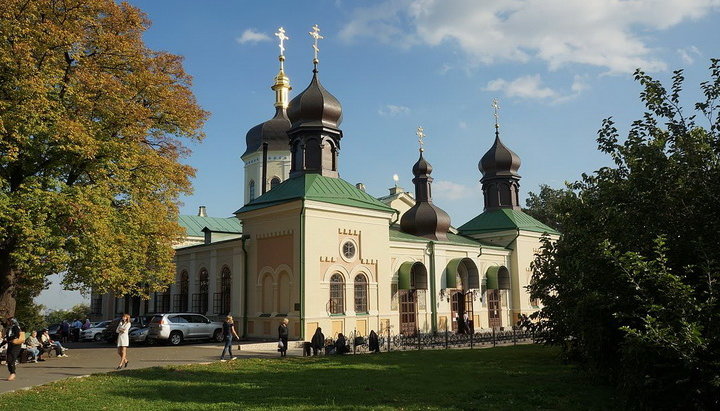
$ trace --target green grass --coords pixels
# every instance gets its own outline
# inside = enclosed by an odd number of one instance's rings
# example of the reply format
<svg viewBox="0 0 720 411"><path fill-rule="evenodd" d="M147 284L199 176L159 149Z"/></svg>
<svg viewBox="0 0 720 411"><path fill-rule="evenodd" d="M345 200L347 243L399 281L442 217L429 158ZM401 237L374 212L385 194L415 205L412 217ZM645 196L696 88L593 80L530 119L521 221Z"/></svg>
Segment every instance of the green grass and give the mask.
<svg viewBox="0 0 720 411"><path fill-rule="evenodd" d="M25 391L0 395L0 409L191 409L435 409L613 409L615 392L612 388L594 383L575 368L560 362L557 350L537 345L523 345L489 349L392 352L375 355L354 355L306 358L240 359L232 362L144 369L101 374L82 379L65 380Z"/></svg>

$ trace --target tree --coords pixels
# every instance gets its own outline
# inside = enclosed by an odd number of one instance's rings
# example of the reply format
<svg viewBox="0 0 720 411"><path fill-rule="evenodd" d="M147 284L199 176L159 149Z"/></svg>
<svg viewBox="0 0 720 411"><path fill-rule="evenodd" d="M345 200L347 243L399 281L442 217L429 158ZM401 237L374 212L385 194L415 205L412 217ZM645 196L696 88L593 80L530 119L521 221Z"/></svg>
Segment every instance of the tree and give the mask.
<svg viewBox="0 0 720 411"><path fill-rule="evenodd" d="M629 400L645 408L717 408L720 404L720 311L718 281L720 277L720 209L716 204L720 194L720 120L717 111L720 100L720 60L713 59L710 68L711 80L701 83L704 100L694 105L694 115L687 115L681 105L680 96L684 79L681 70L674 72L671 90L666 90L660 82L638 70L634 76L644 89L639 96L648 108L642 119L633 123L627 137L622 142L611 118L604 120L598 136L599 149L613 158L614 166L601 169L568 186L571 192L558 201L552 195L547 199L562 230L562 237L555 245L546 239L533 264L534 276L529 288L532 296L541 299L544 306L536 315L542 339L548 343L562 346L566 355L587 365L591 370L616 382L628 395ZM706 127L697 124L701 118Z"/></svg>
<svg viewBox="0 0 720 411"><path fill-rule="evenodd" d="M0 15L0 315L14 315L18 287L40 290L48 274L64 273L63 285L69 289L92 289L99 293L114 292L120 295L142 295L165 288L174 275L172 245L183 232L177 223L179 195L191 191L189 179L195 170L179 162L188 152L182 140L202 140L201 128L208 115L197 104L190 89L191 79L183 70L180 57L146 48L141 36L150 24L141 11L125 3L117 4L112 0L4 0Z"/></svg>
<svg viewBox="0 0 720 411"><path fill-rule="evenodd" d="M48 325L58 323L64 320L66 320L70 322L76 319L83 321L89 317L90 311L90 307L86 304L79 304L74 306L69 310L56 310L51 312L45 317L45 321Z"/></svg>
<svg viewBox="0 0 720 411"><path fill-rule="evenodd" d="M573 192L569 189L554 189L547 185L541 183L538 195L530 191L529 196L526 200L526 207L523 211L540 221L557 230L562 231L558 215L559 211L562 207L562 202L567 200L568 196L573 197Z"/></svg>

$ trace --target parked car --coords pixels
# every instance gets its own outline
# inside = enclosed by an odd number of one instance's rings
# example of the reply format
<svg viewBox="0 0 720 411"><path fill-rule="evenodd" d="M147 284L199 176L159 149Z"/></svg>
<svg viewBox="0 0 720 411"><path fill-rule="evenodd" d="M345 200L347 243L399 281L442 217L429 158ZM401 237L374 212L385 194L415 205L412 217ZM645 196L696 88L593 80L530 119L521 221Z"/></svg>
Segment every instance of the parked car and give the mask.
<svg viewBox="0 0 720 411"><path fill-rule="evenodd" d="M109 343L113 343L117 341L117 336L116 329L120 322L121 318L119 317L111 321L103 331L101 339L102 340ZM129 331L131 332L136 329L141 328L147 327L150 320L154 316L140 316L136 317L131 317L131 327Z"/></svg>
<svg viewBox="0 0 720 411"><path fill-rule="evenodd" d="M149 327L145 327L141 328L137 328L129 332L129 341L132 343L146 343L149 330Z"/></svg>
<svg viewBox="0 0 720 411"><path fill-rule="evenodd" d="M205 340L210 339L219 342L223 341L222 328L222 322L214 322L202 315L194 313L174 313L170 314L157 314L151 319L147 338L152 341L166 341L173 345L178 345L186 340Z"/></svg>
<svg viewBox="0 0 720 411"><path fill-rule="evenodd" d="M98 342L102 341L102 334L103 332L111 321L111 320L104 321L92 324L90 328L85 330L82 330L80 334L80 341L94 341Z"/></svg>

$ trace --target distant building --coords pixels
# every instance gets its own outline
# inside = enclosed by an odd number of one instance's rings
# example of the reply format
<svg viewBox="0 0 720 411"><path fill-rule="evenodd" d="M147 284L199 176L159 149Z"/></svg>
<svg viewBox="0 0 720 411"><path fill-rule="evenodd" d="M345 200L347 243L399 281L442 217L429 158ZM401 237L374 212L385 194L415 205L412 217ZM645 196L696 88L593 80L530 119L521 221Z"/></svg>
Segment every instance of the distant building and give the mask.
<svg viewBox="0 0 720 411"><path fill-rule="evenodd" d="M230 218L207 217L203 207L197 216L182 216L179 223L187 229L187 238L176 250L177 278L166 293L157 293L148 301L94 295L92 305L98 317L109 318L126 311L135 314L190 311L220 317L230 313L239 321L239 333L250 338L275 337L280 319L288 317L291 337L308 340L319 325L328 336L355 331L364 336L372 330L409 334L456 329L465 313L476 329L510 327L520 314L529 314L539 308L525 290L531 278L530 265L544 232L556 239L559 233L521 211L519 203L520 158L503 144L496 124L494 142L479 164L485 206L478 216L454 229L449 216L432 202L432 168L421 147L417 163L412 165L414 196L395 185L387 197L375 198L340 178L339 152L343 134L340 128L342 113L341 103L321 85L316 64L310 84L288 104L289 80L281 68L272 88L276 93L274 118L251 128L246 137L244 191L245 204Z"/></svg>

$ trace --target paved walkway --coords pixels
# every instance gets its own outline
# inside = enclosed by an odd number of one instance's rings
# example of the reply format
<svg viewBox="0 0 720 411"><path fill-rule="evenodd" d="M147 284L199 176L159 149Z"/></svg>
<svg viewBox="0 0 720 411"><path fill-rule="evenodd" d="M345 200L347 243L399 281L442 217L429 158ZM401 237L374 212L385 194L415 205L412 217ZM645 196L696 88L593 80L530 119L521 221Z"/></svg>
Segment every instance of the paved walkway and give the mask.
<svg viewBox="0 0 720 411"><path fill-rule="evenodd" d="M68 357L61 358L53 357L43 362L18 364L15 381L6 381L8 373L6 364L0 365L0 393L24 389L68 378L84 376L97 373L114 372L119 361L116 347L112 345L88 342L84 343L68 343ZM175 347L162 345L144 346L130 346L128 353L128 369L132 369L181 364L205 363L217 361L224 345L213 343L196 344L192 343ZM280 355L276 350L276 343L252 344L243 345L243 350L237 351L237 342L233 347L233 353L239 359L243 357L276 357ZM287 355L296 356L302 355L302 349L291 347Z"/></svg>

